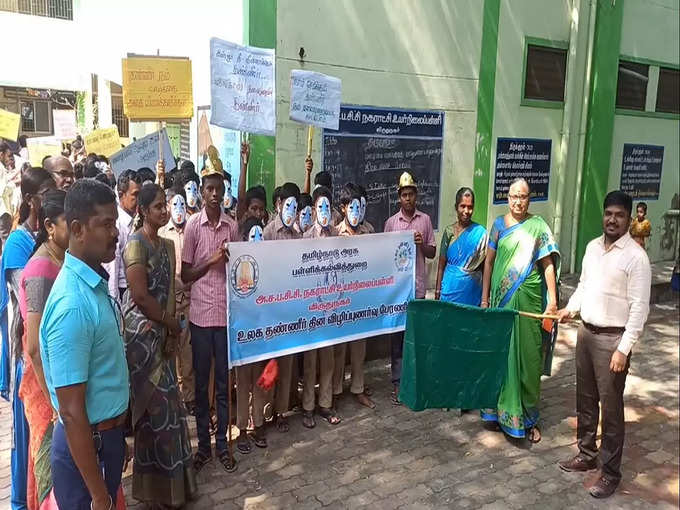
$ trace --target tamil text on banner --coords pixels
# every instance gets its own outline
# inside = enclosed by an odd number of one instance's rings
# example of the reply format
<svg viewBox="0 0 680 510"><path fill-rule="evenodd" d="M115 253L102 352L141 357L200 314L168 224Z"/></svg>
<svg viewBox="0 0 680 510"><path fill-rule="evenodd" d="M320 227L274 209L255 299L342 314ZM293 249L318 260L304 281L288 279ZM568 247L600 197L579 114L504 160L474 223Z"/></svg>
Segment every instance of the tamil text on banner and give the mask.
<svg viewBox="0 0 680 510"><path fill-rule="evenodd" d="M90 154L102 155L108 157L117 152L121 149L121 145L117 126L115 125L109 128L95 130L84 137L86 151Z"/></svg>
<svg viewBox="0 0 680 510"><path fill-rule="evenodd" d="M43 166L43 159L49 156L57 156L61 154L62 148L61 142L55 137L50 136L46 137L37 137L27 138L27 147L29 154L29 159L32 166L37 167Z"/></svg>
<svg viewBox="0 0 680 510"><path fill-rule="evenodd" d="M229 245L230 255L227 280L229 356L230 365L240 365L335 344L403 330L405 325L407 303L413 298L415 281L415 247L412 231L370 235L313 239L234 243Z"/></svg>
<svg viewBox="0 0 680 510"><path fill-rule="evenodd" d="M0 109L0 137L8 140L15 141L17 140L21 118L19 114Z"/></svg>
<svg viewBox="0 0 680 510"><path fill-rule="evenodd" d="M495 408L507 368L509 347L516 311L508 309L482 309L477 307L430 300L416 300L409 303L403 350L403 363L399 399L410 408L416 411L432 408L455 408L466 409Z"/></svg>
<svg viewBox="0 0 680 510"><path fill-rule="evenodd" d="M313 125L324 128L338 130L339 122L341 95L341 79L310 71L291 70L291 80L290 118L301 123Z"/></svg>
<svg viewBox="0 0 680 510"><path fill-rule="evenodd" d="M137 170L144 167L150 168L155 172L156 164L159 159L159 134L161 138L164 165L167 173L176 167L176 166L168 136L165 128L150 134L136 141L115 153L110 159L110 164L116 178L123 172L128 169Z"/></svg>
<svg viewBox="0 0 680 510"><path fill-rule="evenodd" d="M53 109L52 111L53 117L54 137L61 140L71 140L75 139L77 134L76 125L76 114L75 110L71 110Z"/></svg>
<svg viewBox="0 0 680 510"><path fill-rule="evenodd" d="M184 119L193 117L192 72L191 62L188 58L144 57L123 58L123 95L124 113L130 120L148 120Z"/></svg>
<svg viewBox="0 0 680 510"><path fill-rule="evenodd" d="M274 75L275 63L274 50L243 46L212 37L210 44L211 82L211 101L212 109L210 123L225 128L257 134L275 135L275 112Z"/></svg>

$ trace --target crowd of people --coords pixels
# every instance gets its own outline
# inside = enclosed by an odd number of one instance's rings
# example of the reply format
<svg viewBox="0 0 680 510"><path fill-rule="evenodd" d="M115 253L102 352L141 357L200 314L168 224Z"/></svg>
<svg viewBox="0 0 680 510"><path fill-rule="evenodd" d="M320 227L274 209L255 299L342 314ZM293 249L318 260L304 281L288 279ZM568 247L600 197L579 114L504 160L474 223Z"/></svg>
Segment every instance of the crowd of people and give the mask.
<svg viewBox="0 0 680 510"><path fill-rule="evenodd" d="M120 479L129 459L133 460L132 497L154 508L178 508L197 493L196 474L214 457L211 436L215 435L215 457L228 473L237 469L237 460L228 444L233 383L236 397L236 448L242 455L267 446L268 428L286 434L292 406L301 406L303 427L315 428L317 417L334 426L342 421L337 405L345 390L345 365L350 364L349 392L359 405L376 408L364 378L367 338L278 358L276 387L267 391L258 382L267 362L236 367L234 380L228 376L226 269L230 243L368 235L377 231L366 219L368 196L363 186L348 182L335 193L330 173L313 173L313 160L306 158L303 189L289 181L276 188L269 204L264 186L246 187L250 147L242 144L238 196L231 196L231 176L222 170L219 160L207 159L199 175L189 160L168 174L160 160L156 168L128 169L115 179L105 157L85 153L77 139L66 154L47 157L40 168L21 163L9 146L0 144L3 225L0 294L3 340L0 392L13 403L12 506L32 510L125 508ZM577 403L579 455L559 465L568 472L592 469L597 461L598 404L603 408L603 437L599 457L602 474L590 494L606 498L618 485L623 443L623 389L632 347L641 334L648 313L650 270L646 252L629 236L633 200L624 192L610 192L604 202L603 235L589 243L578 288L566 307L559 310L560 253L547 222L529 212L531 191L526 179L516 179L509 188L507 213L496 218L490 230L472 220L476 198L472 189L462 187L451 201L456 221L442 230L434 296L438 300L489 308L508 308L565 319L581 314L577 354ZM540 383L544 357L541 322L517 315L512 331L507 374L495 409L481 409L482 422L511 436L538 443ZM434 259L437 252L431 218L418 208L418 184L407 171L396 182L400 208L384 225L383 231L412 231L416 248L415 299L426 298L427 259ZM403 333L391 335L392 404L399 405ZM199 447L193 453L187 421L194 415ZM134 436L132 452L127 451L126 433Z"/></svg>

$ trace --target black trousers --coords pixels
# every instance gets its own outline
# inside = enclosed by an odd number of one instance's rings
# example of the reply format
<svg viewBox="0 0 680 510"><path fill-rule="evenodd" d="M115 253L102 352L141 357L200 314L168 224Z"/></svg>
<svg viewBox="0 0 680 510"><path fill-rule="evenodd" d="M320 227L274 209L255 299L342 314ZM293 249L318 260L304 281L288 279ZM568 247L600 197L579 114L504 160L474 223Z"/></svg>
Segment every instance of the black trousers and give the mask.
<svg viewBox="0 0 680 510"><path fill-rule="evenodd" d="M577 430L578 446L582 456L590 460L598 458L604 474L617 481L621 479L621 463L625 433L624 408L623 395L630 362L630 354L623 372L613 373L609 368L612 355L616 350L621 338L620 334L594 334L581 324L578 333L576 351L577 403ZM596 439L601 406L602 416L602 436L599 451L596 443Z"/></svg>
<svg viewBox="0 0 680 510"><path fill-rule="evenodd" d="M197 427L198 449L201 453L211 454L211 444L209 427L210 419L210 406L208 392L211 362L213 357L215 361L214 368L215 391L216 395L217 429L215 440L217 453L227 450L227 442L226 435L229 418L227 383L228 378L227 343L226 327L211 327L205 328L190 324L191 332L192 358L195 377L195 399L196 409L195 414Z"/></svg>

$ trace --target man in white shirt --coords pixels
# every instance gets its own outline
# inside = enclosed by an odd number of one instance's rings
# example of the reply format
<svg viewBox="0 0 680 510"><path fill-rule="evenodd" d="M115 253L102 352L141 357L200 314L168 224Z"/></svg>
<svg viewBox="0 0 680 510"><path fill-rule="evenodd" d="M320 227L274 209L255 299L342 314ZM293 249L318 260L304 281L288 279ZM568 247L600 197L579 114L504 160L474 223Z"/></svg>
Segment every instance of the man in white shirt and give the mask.
<svg viewBox="0 0 680 510"><path fill-rule="evenodd" d="M123 294L127 287L123 257L124 250L133 227L133 223L137 208L137 197L141 188L140 180L135 171L126 169L117 179L118 207L118 217L116 225L119 233L117 246L114 260L104 266L109 275L108 286L110 295L120 303L122 303Z"/></svg>
<svg viewBox="0 0 680 510"><path fill-rule="evenodd" d="M577 409L577 434L579 453L574 457L558 464L565 471L586 471L597 468L598 462L601 468L599 478L588 490L593 497L605 498L613 494L621 479L621 463L625 431L623 394L633 346L641 335L648 315L651 283L651 268L646 252L629 235L633 199L622 191L611 191L604 200L603 235L591 241L586 248L578 287L565 309L558 311L561 320L581 314L582 324L578 331L576 351ZM599 452L596 443L600 406L602 410L602 436Z"/></svg>

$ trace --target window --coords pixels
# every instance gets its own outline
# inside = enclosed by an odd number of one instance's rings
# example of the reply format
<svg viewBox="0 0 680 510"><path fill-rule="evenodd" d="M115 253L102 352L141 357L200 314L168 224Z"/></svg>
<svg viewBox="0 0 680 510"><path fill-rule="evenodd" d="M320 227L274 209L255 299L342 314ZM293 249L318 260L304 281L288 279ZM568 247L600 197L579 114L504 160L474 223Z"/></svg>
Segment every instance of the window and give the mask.
<svg viewBox="0 0 680 510"><path fill-rule="evenodd" d="M114 95L113 92L111 96L112 112L112 121L118 128L119 136L124 137L129 137L129 119L124 115L122 95ZM112 90L113 88L113 82L112 84Z"/></svg>
<svg viewBox="0 0 680 510"><path fill-rule="evenodd" d="M616 100L616 108L644 111L646 102L648 78L649 74L649 65L626 61L619 61L619 65Z"/></svg>
<svg viewBox="0 0 680 510"><path fill-rule="evenodd" d="M542 46L537 44L529 43L526 50L526 63L523 98L529 100L551 101L560 103L564 101L564 93L566 72L567 54L567 48Z"/></svg>
<svg viewBox="0 0 680 510"><path fill-rule="evenodd" d="M47 133L51 132L50 119L50 105L48 101L32 100L21 100L22 131L26 132Z"/></svg>
<svg viewBox="0 0 680 510"><path fill-rule="evenodd" d="M49 17L58 19L73 20L73 0L0 0L0 11L6 11L24 14Z"/></svg>
<svg viewBox="0 0 680 510"><path fill-rule="evenodd" d="M656 108L656 112L673 113L677 114L680 113L680 70L660 67L659 72L659 77L657 93Z"/></svg>

